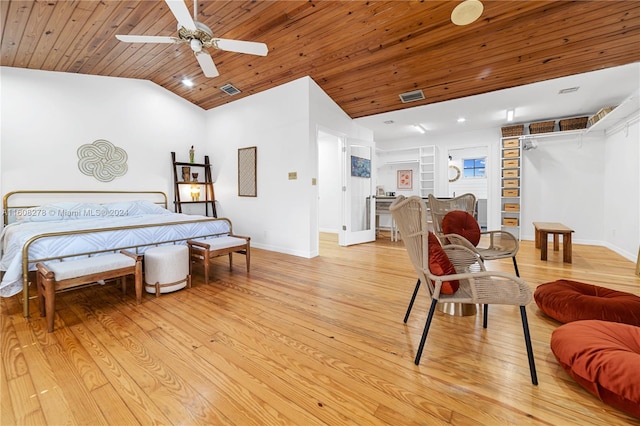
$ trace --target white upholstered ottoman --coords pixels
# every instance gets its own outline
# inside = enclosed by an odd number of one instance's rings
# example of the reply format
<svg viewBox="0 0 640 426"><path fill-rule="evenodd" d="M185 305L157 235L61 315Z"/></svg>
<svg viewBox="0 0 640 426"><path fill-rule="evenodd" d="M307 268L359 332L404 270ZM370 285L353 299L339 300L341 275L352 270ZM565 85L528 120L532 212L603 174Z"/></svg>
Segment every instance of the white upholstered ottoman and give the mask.
<svg viewBox="0 0 640 426"><path fill-rule="evenodd" d="M183 245L172 245L168 246L161 246L148 249L144 252L145 286L145 290L149 293L155 293L157 298L161 292L162 293L172 292L186 287L191 288L191 277L189 274L189 250L187 246Z"/></svg>

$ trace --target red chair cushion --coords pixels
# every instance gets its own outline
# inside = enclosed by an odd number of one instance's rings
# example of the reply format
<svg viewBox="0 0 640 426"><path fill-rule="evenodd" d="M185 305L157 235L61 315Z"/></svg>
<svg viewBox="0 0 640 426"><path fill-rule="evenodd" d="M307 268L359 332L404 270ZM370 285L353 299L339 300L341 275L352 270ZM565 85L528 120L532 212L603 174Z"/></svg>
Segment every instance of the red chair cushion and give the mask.
<svg viewBox="0 0 640 426"><path fill-rule="evenodd" d="M608 404L637 417L640 417L640 328L631 325L605 321L585 320L562 325L553 331L550 344L551 349L561 366L574 380L599 399Z"/></svg>
<svg viewBox="0 0 640 426"><path fill-rule="evenodd" d="M431 232L429 232L428 239L428 258L430 271L435 275L439 276L457 274L454 266L443 249L437 237ZM451 281L443 281L441 288L441 293L447 295L455 294L459 287L459 281L455 280Z"/></svg>
<svg viewBox="0 0 640 426"><path fill-rule="evenodd" d="M445 234L457 234L462 236L475 246L477 246L481 237L481 231L477 221L471 214L461 210L454 210L445 215L442 221L442 229Z"/></svg>
<svg viewBox="0 0 640 426"><path fill-rule="evenodd" d="M640 326L640 297L628 293L590 284L567 280L560 280L539 285L534 292L534 298L539 308L547 315L563 323L581 320L599 320L617 322Z"/></svg>

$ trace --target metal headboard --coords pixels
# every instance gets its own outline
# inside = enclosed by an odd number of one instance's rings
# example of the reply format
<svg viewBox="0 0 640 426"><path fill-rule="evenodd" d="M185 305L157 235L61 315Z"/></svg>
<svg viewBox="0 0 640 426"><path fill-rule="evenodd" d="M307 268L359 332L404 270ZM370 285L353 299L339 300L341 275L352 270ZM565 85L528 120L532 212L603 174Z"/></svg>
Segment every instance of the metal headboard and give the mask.
<svg viewBox="0 0 640 426"><path fill-rule="evenodd" d="M70 201L102 203L120 201L124 198L128 200L145 199L168 209L168 202L167 195L161 191L122 191L114 190L110 191L78 190L17 190L6 193L3 198L3 222L5 226L9 223L10 215L18 209L25 209L39 206L46 203L57 201Z"/></svg>

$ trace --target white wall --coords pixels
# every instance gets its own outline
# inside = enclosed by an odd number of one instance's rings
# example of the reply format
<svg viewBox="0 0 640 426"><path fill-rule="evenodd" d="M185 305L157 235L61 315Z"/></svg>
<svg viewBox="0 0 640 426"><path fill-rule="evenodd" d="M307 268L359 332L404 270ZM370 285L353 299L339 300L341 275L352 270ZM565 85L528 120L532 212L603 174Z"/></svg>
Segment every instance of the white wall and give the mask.
<svg viewBox="0 0 640 426"><path fill-rule="evenodd" d="M204 110L148 81L2 67L1 120L1 190L3 194L15 189L153 190L162 190L173 200L172 169L170 152L174 151L186 161L190 145L194 145L197 155L204 153ZM106 184L79 172L77 150L79 146L93 142L98 139L105 139L126 151L128 156L128 173Z"/></svg>
<svg viewBox="0 0 640 426"><path fill-rule="evenodd" d="M603 236L606 246L618 252L630 260L636 260L640 241L640 123L637 119L627 127L620 127L617 132L611 134L605 139L604 158L605 168L604 172L603 223Z"/></svg>
<svg viewBox="0 0 640 426"><path fill-rule="evenodd" d="M236 233L250 235L254 246L270 250L306 257L318 256L319 248L318 186L313 184L313 179L318 179L318 145L316 140L319 127L350 137L372 137L371 132L357 125L309 78L305 77L269 90L244 98L206 112L206 138L209 142L208 150L212 152L213 171L220 215L230 217ZM237 197L237 148L257 145L257 197ZM288 172L297 172L296 180L288 180Z"/></svg>
<svg viewBox="0 0 640 426"><path fill-rule="evenodd" d="M605 142L602 135L590 135L578 136L574 135L547 139L538 139L538 149L524 151L522 171L522 202L521 206L522 238L531 240L535 238L532 222L561 222L574 230L573 242L581 244L602 244L604 237L603 229L604 225L604 186L605 164L603 160L605 151Z"/></svg>
<svg viewBox="0 0 640 426"><path fill-rule="evenodd" d="M253 246L306 257L310 256L309 227L309 204L307 192L311 191L309 125L308 82L303 78L290 83L232 102L206 112L206 131L207 149L211 154L219 216L230 217L236 233L251 236ZM239 197L237 190L237 149L251 146L257 146L257 197ZM297 173L297 179L289 180L287 175L291 172Z"/></svg>
<svg viewBox="0 0 640 426"><path fill-rule="evenodd" d="M0 192L21 189L162 190L173 200L173 183L170 151L176 151L179 160L187 161L189 146L194 145L197 161L207 154L211 158L219 216L229 216L233 222L235 232L250 235L255 246L307 257L318 255L318 191L311 181L318 178L318 146L316 140L317 130L320 126L346 136L372 140L372 132L357 125L309 78L303 78L276 88L206 111L148 81L2 67ZM104 138L128 153L128 174L107 183L100 182L78 171L77 147ZM239 197L237 193L237 148L257 146L257 197ZM288 172L297 172L297 180L288 180Z"/></svg>

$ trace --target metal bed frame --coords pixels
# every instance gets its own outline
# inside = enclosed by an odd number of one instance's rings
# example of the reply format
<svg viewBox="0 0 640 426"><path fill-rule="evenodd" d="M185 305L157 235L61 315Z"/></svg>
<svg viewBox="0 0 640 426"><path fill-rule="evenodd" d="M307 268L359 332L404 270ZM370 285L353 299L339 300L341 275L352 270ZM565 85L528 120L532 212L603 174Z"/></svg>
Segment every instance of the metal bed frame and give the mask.
<svg viewBox="0 0 640 426"><path fill-rule="evenodd" d="M157 241L156 242L131 246L123 246L113 247L108 249L77 253L61 256L29 259L29 248L32 243L41 239L78 234L94 233L132 229L146 228L204 222L226 221L229 225L229 233L232 233L232 222L226 218L199 218L194 220L174 222L168 222L159 224L134 225L119 227L112 227L60 232L53 232L36 235L29 239L22 248L22 256L23 310L24 317L29 317L29 288L30 284L28 275L29 271L29 264L68 257L83 256L89 256L101 253L135 249L137 254L139 247L154 246L165 244L174 244L191 239L213 237L221 234L214 234L192 235L181 239ZM7 193L3 198L3 214L5 227L9 222L9 217L12 210L35 207L44 203L21 205L12 205L10 199L24 197L53 197L60 202L59 195L87 197L82 202L95 202L97 197L101 202L122 201L122 198L105 199L105 197L115 197L127 195L127 200L141 199L132 197L138 196L146 198L155 198L161 201L152 201L167 208L167 197L165 193L160 191L99 191L77 190L60 191L52 190L18 190Z"/></svg>

